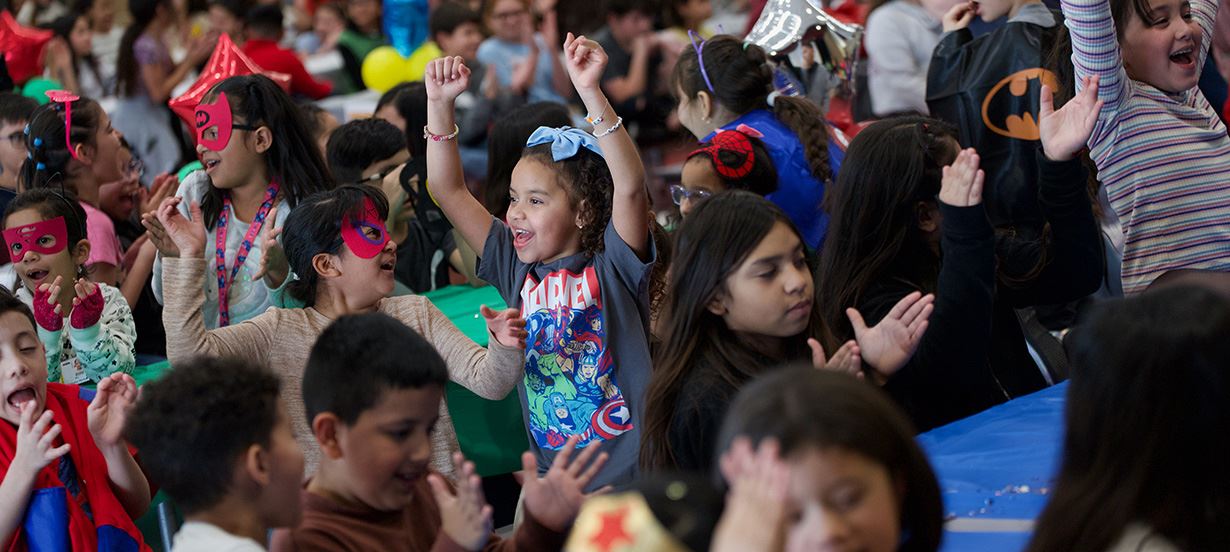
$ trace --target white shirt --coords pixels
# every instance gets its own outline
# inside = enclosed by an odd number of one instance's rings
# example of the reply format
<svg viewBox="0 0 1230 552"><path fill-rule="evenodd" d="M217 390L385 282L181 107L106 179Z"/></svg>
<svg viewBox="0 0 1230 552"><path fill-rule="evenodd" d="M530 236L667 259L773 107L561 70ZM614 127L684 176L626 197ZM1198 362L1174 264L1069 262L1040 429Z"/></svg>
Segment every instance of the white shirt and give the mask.
<svg viewBox="0 0 1230 552"><path fill-rule="evenodd" d="M226 532L214 525L205 522L189 521L184 524L174 538L172 552L265 552L265 547L250 538L236 536Z"/></svg>

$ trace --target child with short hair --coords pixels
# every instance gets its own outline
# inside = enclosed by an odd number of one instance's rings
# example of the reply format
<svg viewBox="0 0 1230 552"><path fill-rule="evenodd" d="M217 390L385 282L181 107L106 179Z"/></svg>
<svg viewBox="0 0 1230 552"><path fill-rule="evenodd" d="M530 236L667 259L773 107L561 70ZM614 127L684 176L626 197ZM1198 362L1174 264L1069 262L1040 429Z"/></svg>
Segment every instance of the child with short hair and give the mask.
<svg viewBox="0 0 1230 552"><path fill-rule="evenodd" d="M1037 520L1029 552L1088 551L1127 551L1230 550L1230 536L1225 529L1230 513L1230 473L1224 468L1230 461L1230 444L1219 436L1230 433L1230 372L1225 361L1230 355L1230 302L1213 288L1180 285L1101 304L1063 341L1071 362L1071 377L1066 399L1064 445L1060 467L1047 505Z"/></svg>
<svg viewBox="0 0 1230 552"><path fill-rule="evenodd" d="M143 514L150 503L150 488L121 433L138 392L132 377L118 373L100 381L96 392L73 385L48 383L47 364L37 333L34 315L18 298L0 291L0 401L0 473L0 543L5 550L70 550L80 552L102 550L149 550L132 520Z"/></svg>
<svg viewBox="0 0 1230 552"><path fill-rule="evenodd" d="M801 366L777 370L747 385L732 402L721 431L721 472L731 489L723 516L714 535L712 551L770 550L774 543L791 552L830 548L837 540L846 548L877 552L936 552L943 532L943 506L936 477L924 453L914 439L914 430L902 413L881 391L846 375Z"/></svg>
<svg viewBox="0 0 1230 552"><path fill-rule="evenodd" d="M531 446L541 467L562 451L571 436L579 436L582 447L608 441L613 465L595 484L629 484L635 476L643 397L651 366L648 343L648 281L656 255L650 236L650 219L644 168L636 148L599 84L608 58L597 42L569 34L564 44L568 72L595 125L596 136L574 128L539 128L532 134L512 175L507 223L494 218L464 187L455 136L454 100L468 86L469 71L460 58L441 58L429 63L425 79L428 97L428 184L435 199L466 241L480 250L479 276L494 285L510 307L521 309L529 335L519 393Z"/></svg>
<svg viewBox="0 0 1230 552"><path fill-rule="evenodd" d="M13 93L0 93L0 211L2 211L18 192L18 176L21 168L27 157L24 129L38 104L37 100ZM7 262L8 256L6 252L0 254L0 264Z"/></svg>
<svg viewBox="0 0 1230 552"><path fill-rule="evenodd" d="M1061 4L1071 38L1077 91L1087 87L1086 78L1098 78L1098 95L1103 102L1094 131L1087 143L1111 205L1123 225L1125 236L1122 273L1124 294L1140 293L1157 277L1173 268L1230 272L1230 141L1224 124L1197 86L1209 50L1218 4L1213 0L1063 0Z"/></svg>
<svg viewBox="0 0 1230 552"><path fill-rule="evenodd" d="M525 519L510 540L502 541L492 531L492 508L486 504L474 465L456 453L453 459L458 472L455 487L430 468L431 439L449 375L444 361L426 340L397 320L379 313L342 316L326 329L313 347L303 376L303 397L323 459L320 469L303 490L304 520L299 527L274 533L273 550L384 550L408 552L465 550L469 551L558 550L585 496L582 491L608 459L593 446L571 459L578 438L572 437L543 477L538 477L533 455L525 453L522 458L528 477L524 489Z"/></svg>
<svg viewBox="0 0 1230 552"><path fill-rule="evenodd" d="M290 76L290 87L289 92L293 95L319 99L329 96L334 87L329 81L319 81L305 69L304 65L292 51L279 45L284 34L283 13L281 4L255 6L246 13L244 24L247 40L243 44L242 49L258 66L267 71L276 71Z"/></svg>
<svg viewBox="0 0 1230 552"><path fill-rule="evenodd" d="M143 387L139 399L124 430L127 439L142 452L142 464L153 480L157 481L186 518L176 536L172 552L214 551L251 552L263 551L269 529L296 526L301 518L299 494L303 478L304 458L295 439L285 404L279 398L281 383L275 374L250 359L231 357L199 357L176 365L173 370Z"/></svg>
<svg viewBox="0 0 1230 552"><path fill-rule="evenodd" d="M718 129L709 142L701 142L698 147L689 154L682 169L680 184L670 186L671 198L679 208L681 216L686 217L700 201L726 190L732 189L745 190L765 197L777 189L777 173L759 131L745 125L740 125L734 130Z"/></svg>
<svg viewBox="0 0 1230 552"><path fill-rule="evenodd" d="M45 188L24 191L11 203L3 218L4 238L22 285L15 294L33 310L40 338L45 347L49 381L71 384L99 382L115 372L130 373L135 366L136 326L127 301L119 289L103 283L94 283L88 279L85 264L92 244L86 235L86 215L80 204L68 193Z"/></svg>

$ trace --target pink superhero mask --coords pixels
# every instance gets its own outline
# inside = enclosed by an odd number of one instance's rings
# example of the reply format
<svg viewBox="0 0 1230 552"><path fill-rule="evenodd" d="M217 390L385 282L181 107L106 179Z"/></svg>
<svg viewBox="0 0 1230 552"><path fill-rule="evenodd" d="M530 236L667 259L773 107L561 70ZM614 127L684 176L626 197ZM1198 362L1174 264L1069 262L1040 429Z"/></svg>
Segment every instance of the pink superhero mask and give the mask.
<svg viewBox="0 0 1230 552"><path fill-rule="evenodd" d="M366 259L370 259L378 256L390 240L385 224L370 198L364 198L364 214L362 219L353 219L348 215L343 216L341 234L346 246L357 256ZM377 235L374 239L368 235L368 230L375 230Z"/></svg>
<svg viewBox="0 0 1230 552"><path fill-rule="evenodd" d="M65 219L61 216L54 218L14 228L3 230L3 237L9 249L13 262L20 262L27 251L33 251L40 254L49 255L54 255L66 249L68 244ZM51 242L46 245L40 243L47 237L51 237Z"/></svg>
<svg viewBox="0 0 1230 552"><path fill-rule="evenodd" d="M219 152L226 148L234 129L247 130L255 130L259 127L242 124L234 124L232 112L226 94L221 92L213 104L198 104L195 111L195 119L197 130L197 142L211 151Z"/></svg>

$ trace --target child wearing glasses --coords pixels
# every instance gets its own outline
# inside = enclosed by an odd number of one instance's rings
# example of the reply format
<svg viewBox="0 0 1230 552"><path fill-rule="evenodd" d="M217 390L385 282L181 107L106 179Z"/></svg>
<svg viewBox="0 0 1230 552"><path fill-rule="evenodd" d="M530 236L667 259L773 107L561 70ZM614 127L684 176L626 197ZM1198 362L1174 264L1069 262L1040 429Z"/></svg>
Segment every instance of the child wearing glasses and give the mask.
<svg viewBox="0 0 1230 552"><path fill-rule="evenodd" d="M746 190L761 196L768 195L777 189L777 172L762 140L763 134L745 125L739 125L735 130L718 130L709 141L700 143L698 148L690 153L682 169L681 183L670 187L671 196L683 217L687 217L699 202L717 193L732 189Z"/></svg>

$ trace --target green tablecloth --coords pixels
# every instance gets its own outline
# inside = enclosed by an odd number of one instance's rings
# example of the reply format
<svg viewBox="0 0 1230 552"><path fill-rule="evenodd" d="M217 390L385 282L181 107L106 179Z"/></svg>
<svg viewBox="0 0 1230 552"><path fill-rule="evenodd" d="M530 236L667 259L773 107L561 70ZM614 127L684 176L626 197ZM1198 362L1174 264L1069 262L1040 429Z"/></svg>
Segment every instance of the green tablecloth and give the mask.
<svg viewBox="0 0 1230 552"><path fill-rule="evenodd" d="M520 455L528 446L520 404L515 391L501 401L484 400L463 387L450 382L447 391L447 401L462 450L475 465L480 475L487 476L521 470ZM486 346L489 340L485 321L479 314L480 306L485 304L494 309L506 308L506 304L493 287L473 288L466 286L452 286L425 294L464 334L480 345Z"/></svg>
<svg viewBox="0 0 1230 552"><path fill-rule="evenodd" d="M515 391L501 401L484 400L463 387L450 382L447 389L447 400L461 447L467 458L474 462L479 473L484 476L511 472L521 469L520 455L528 446L519 402ZM505 304L493 287L474 288L466 286L452 286L424 294L468 337L484 347L489 342L485 322L479 314L480 306L485 304L494 309L506 308ZM137 367L133 374L138 386L155 379L170 366L165 362Z"/></svg>

